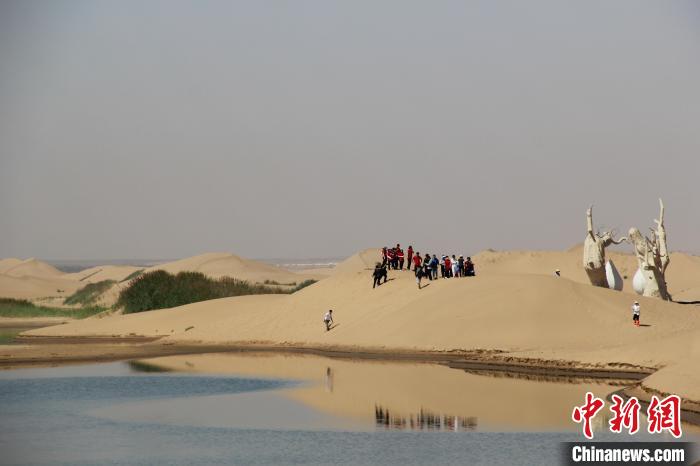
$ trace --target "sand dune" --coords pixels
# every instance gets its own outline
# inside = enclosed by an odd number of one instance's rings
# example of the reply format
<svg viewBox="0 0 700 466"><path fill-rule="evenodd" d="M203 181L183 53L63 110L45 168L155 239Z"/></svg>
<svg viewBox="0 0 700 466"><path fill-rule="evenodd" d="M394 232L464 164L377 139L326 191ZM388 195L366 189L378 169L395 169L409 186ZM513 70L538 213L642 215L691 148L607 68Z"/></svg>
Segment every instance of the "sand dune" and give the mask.
<svg viewBox="0 0 700 466"><path fill-rule="evenodd" d="M359 253L340 264L332 276L293 295L266 295L231 298L202 302L176 308L129 315L86 320L28 332L33 335L122 335L167 336L165 341L226 343L257 342L314 346L333 346L422 350L459 350L492 349L504 351L518 357L575 361L591 365L613 367L624 364L658 368L680 364L693 352L700 333L700 314L695 306L638 297L642 307L642 327L632 326L630 306L635 296L581 283L572 264L571 279L567 278L566 266L558 265L565 273L560 279L549 272L553 263L573 263L580 255L574 252L484 253L477 256L478 277L425 282L427 286L418 291L412 271L390 272L390 281L376 289L371 287L371 270L380 252L372 249ZM218 270L213 265L240 260L226 255L197 256L197 267ZM684 268L698 278L695 259L676 256L671 267ZM329 307L335 310L336 327L327 333L320 320ZM669 372L670 383L661 378L658 383L665 386L674 384L674 372ZM685 390L680 383L677 390Z"/></svg>
<svg viewBox="0 0 700 466"><path fill-rule="evenodd" d="M20 299L31 299L38 298L59 297L64 298L73 293L83 285L76 281L59 278L21 277L16 277L0 274L0 297Z"/></svg>
<svg viewBox="0 0 700 466"><path fill-rule="evenodd" d="M477 266L477 272L481 274L491 274L498 273L552 275L557 268L561 270L562 276L576 282L586 284L590 283L582 266L582 246L578 245L566 251L485 251L478 254L473 258ZM681 293L687 290L700 285L700 257L692 256L681 253L671 253L671 260L667 273L667 281L671 294ZM624 280L624 293L634 294L631 283L633 277L638 267L636 259L633 255L619 252L608 252L607 258L613 261Z"/></svg>
<svg viewBox="0 0 700 466"><path fill-rule="evenodd" d="M244 258L228 253L207 253L159 265L146 269L145 272L156 270L163 270L175 274L182 271L197 271L213 278L230 277L255 283L262 283L267 280L275 281L281 284L298 283L307 279L319 279L318 274L311 274L301 272L297 273L281 268Z"/></svg>
<svg viewBox="0 0 700 466"><path fill-rule="evenodd" d="M365 268L374 255L373 251L353 257L333 276L293 295L285 296L254 296L216 300L171 309L96 321L89 320L61 327L36 331L36 333L75 335L85 334L104 335L118 334L169 335L171 339L225 342L246 341L294 342L303 344L350 345L438 350L490 348L512 351L539 349L561 349L584 352L594 349L619 347L673 336L680 353L690 330L700 326L697 312L689 307L641 297L644 321L652 327L635 328L631 325L629 308L631 301L629 295L549 276L504 274L484 275L472 278L433 281L421 291L417 289L411 272L393 272L391 281L375 290L371 288L370 274ZM673 361L675 353L666 358L650 349L635 356L635 364ZM335 310L339 326L331 332L322 331L321 316L329 307Z"/></svg>
<svg viewBox="0 0 700 466"><path fill-rule="evenodd" d="M120 282L132 274L144 269L144 267L126 266L105 265L88 268L78 272L67 274L63 277L73 280L76 280L85 283L95 283L106 280L112 280L118 282Z"/></svg>
<svg viewBox="0 0 700 466"><path fill-rule="evenodd" d="M22 261L4 269L1 273L15 277L28 277L51 278L55 278L64 275L64 273L47 263L33 258L22 260ZM9 263L16 261L16 259L8 259Z"/></svg>
<svg viewBox="0 0 700 466"><path fill-rule="evenodd" d="M0 259L0 274L3 274L8 270L24 262L20 259L14 258L7 258L5 259Z"/></svg>
<svg viewBox="0 0 700 466"><path fill-rule="evenodd" d="M309 279L319 280L331 274L331 268L324 272L308 271L294 272L260 262L242 258L228 253L208 253L147 268L140 267L107 265L93 267L74 273L64 273L44 262L34 259L23 260L12 258L0 260L0 297L7 297L29 299L40 299L59 296L65 297L88 284L108 280L117 282L97 300L100 305L111 306L115 303L121 290L129 284L123 280L139 270L146 272L157 270L165 270L174 274L183 271L197 271L214 278L227 276L256 283L271 281L290 287ZM51 303L55 305L61 304L59 300Z"/></svg>

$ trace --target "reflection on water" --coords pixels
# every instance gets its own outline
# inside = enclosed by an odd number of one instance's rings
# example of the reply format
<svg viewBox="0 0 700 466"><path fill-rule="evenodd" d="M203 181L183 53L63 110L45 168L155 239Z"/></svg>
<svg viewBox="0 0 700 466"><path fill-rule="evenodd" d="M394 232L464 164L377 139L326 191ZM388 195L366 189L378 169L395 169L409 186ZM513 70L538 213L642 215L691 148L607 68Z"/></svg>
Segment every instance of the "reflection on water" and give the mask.
<svg viewBox="0 0 700 466"><path fill-rule="evenodd" d="M282 464L380 466L399 464L403 466L434 464L559 464L559 442L581 440L581 433L567 419L574 404L581 402L581 391L592 388L602 396L614 387L607 385L549 383L478 376L432 364L361 362L295 355L228 355L179 356L146 361L146 365L121 363L0 371L0 464L143 465L239 464L244 465ZM625 440L605 432L606 418L600 415L596 420L596 440ZM512 427L536 430L546 426L556 431L516 432ZM648 433L639 433L634 440L648 439ZM157 367L174 371L155 373ZM445 434L456 430L460 435Z"/></svg>
<svg viewBox="0 0 700 466"><path fill-rule="evenodd" d="M326 372L325 383L325 387L327 392L332 393L333 391L333 373L331 368L327 366Z"/></svg>
<svg viewBox="0 0 700 466"><path fill-rule="evenodd" d="M282 378L307 382L281 391L280 395L318 411L383 430L430 431L545 431L575 431L579 428L571 420L571 409L581 403L586 392L590 391L602 398L619 389L622 382L596 379L548 378L531 374L476 374L438 364L392 361L335 359L312 355L247 352L163 357L146 360L149 365L185 372L229 374L249 377Z"/></svg>
<svg viewBox="0 0 700 466"><path fill-rule="evenodd" d="M375 416L376 426L388 429L402 430L457 431L471 431L476 430L477 424L477 417L464 417L440 414L435 414L422 409L417 413L406 416L394 412L381 406L375 406Z"/></svg>

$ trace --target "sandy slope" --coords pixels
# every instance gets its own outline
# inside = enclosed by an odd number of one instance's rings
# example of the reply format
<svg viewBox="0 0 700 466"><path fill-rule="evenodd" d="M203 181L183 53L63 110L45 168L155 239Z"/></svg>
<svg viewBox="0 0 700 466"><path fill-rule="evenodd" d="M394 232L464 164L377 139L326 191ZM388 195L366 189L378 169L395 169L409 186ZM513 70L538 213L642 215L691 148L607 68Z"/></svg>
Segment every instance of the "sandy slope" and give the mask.
<svg viewBox="0 0 700 466"><path fill-rule="evenodd" d="M633 327L629 309L633 296L547 275L500 272L483 267L479 277L435 281L418 291L412 272L392 272L388 283L373 291L370 276L377 250L370 250L352 257L338 267L334 275L293 295L250 296L209 301L176 308L133 315L87 320L29 332L35 335L167 335L168 340L196 342L265 342L322 346L356 346L422 350L497 349L529 357L562 359L602 365L617 363L659 367L678 363L691 352L700 331L700 314L696 307L641 298L643 327ZM337 326L330 332L325 332L321 320L327 308L334 308Z"/></svg>
<svg viewBox="0 0 700 466"><path fill-rule="evenodd" d="M8 258L4 259L0 259L0 274L3 274L8 270L22 263L22 259L12 258Z"/></svg>
<svg viewBox="0 0 700 466"><path fill-rule="evenodd" d="M73 280L67 280L62 278L18 277L0 274L0 297L5 297L19 299L29 299L55 297L59 297L66 298L84 285Z"/></svg>
<svg viewBox="0 0 700 466"><path fill-rule="evenodd" d="M582 266L582 246L577 246L566 251L483 251L473 258L477 265L478 272L482 274L501 273L551 275L558 267L561 271L562 276L579 283L589 284L587 276ZM667 284L672 295L681 294L685 295L687 290L700 287L700 257L692 256L681 253L671 253L671 260L667 273ZM634 294L631 283L633 277L638 267L636 259L632 254L626 254L618 252L607 252L607 258L613 262L624 279L623 293Z"/></svg>
<svg viewBox="0 0 700 466"><path fill-rule="evenodd" d="M0 297L6 297L39 300L44 304L61 305L62 299L88 284L108 280L117 282L99 298L97 304L110 307L115 303L121 290L129 284L124 280L135 272L142 270L146 272L156 270L165 270L171 273L177 273L181 271L198 271L214 278L226 276L261 284L267 280L274 281L289 287L309 279L319 280L331 274L330 269L322 273L314 271L306 271L294 272L259 262L242 258L228 253L210 253L171 262L148 268L129 266L119 266L111 265L97 266L74 273L64 273L44 262L34 259L23 260L12 258L0 260Z"/></svg>
<svg viewBox="0 0 700 466"><path fill-rule="evenodd" d="M8 267L3 267L4 264L0 264L0 273L15 277L28 277L51 278L56 278L64 275L64 273L45 262L32 258L15 263L16 259L9 259L7 260Z"/></svg>
<svg viewBox="0 0 700 466"><path fill-rule="evenodd" d="M106 280L112 280L118 282L120 282L132 274L143 269L145 267L125 266L105 265L89 268L78 272L67 274L63 277L73 280L76 280L85 283L94 283Z"/></svg>
<svg viewBox="0 0 700 466"><path fill-rule="evenodd" d="M158 265L147 269L144 271L163 270L175 274L181 271L197 271L214 278L227 276L256 283L262 283L266 280L276 281L281 284L298 283L307 279L317 279L322 278L315 274L301 273L292 272L282 268L244 258L228 253L208 253Z"/></svg>

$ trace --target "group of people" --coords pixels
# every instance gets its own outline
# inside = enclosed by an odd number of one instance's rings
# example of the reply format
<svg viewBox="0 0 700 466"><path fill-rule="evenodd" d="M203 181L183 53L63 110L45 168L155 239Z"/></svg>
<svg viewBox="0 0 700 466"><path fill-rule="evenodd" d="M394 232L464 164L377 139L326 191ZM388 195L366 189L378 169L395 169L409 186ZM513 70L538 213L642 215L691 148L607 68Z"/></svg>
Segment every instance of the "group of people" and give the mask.
<svg viewBox="0 0 700 466"><path fill-rule="evenodd" d="M438 269L442 278L447 278L475 276L475 267L470 257L451 255L453 256L443 255L441 259L436 255L427 254L423 256L410 245L405 253L398 243L395 248L382 247L382 262L377 262L373 275L373 288L387 281L387 269L402 270L405 263L407 271L413 268L417 283L420 290L422 277L431 280L438 279Z"/></svg>

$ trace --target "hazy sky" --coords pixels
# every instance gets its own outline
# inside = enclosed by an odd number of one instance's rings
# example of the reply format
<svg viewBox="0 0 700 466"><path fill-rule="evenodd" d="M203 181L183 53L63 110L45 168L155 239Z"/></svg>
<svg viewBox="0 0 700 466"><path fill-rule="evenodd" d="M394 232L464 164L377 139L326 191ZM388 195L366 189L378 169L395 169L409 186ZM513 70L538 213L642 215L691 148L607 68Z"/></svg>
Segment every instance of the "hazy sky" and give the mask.
<svg viewBox="0 0 700 466"><path fill-rule="evenodd" d="M346 256L362 248L400 242L428 252L474 253L485 248L561 249L584 240L586 205L594 203L596 226L646 229L658 213L657 197L665 199L670 248L700 252L700 4L690 1L356 1L155 1L21 1L0 1L0 257L38 257L52 259L175 258L207 251L229 251L253 258Z"/></svg>

